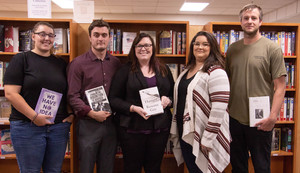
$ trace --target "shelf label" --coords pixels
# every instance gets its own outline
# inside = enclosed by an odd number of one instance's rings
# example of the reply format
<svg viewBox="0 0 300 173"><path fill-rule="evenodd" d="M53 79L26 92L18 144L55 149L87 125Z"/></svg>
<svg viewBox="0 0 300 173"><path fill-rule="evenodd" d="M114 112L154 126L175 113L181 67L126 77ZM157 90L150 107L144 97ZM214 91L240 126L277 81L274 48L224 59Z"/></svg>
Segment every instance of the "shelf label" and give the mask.
<svg viewBox="0 0 300 173"><path fill-rule="evenodd" d="M278 156L278 154L273 154L273 156Z"/></svg>
<svg viewBox="0 0 300 173"><path fill-rule="evenodd" d="M0 159L5 159L5 157L3 156L1 156Z"/></svg>

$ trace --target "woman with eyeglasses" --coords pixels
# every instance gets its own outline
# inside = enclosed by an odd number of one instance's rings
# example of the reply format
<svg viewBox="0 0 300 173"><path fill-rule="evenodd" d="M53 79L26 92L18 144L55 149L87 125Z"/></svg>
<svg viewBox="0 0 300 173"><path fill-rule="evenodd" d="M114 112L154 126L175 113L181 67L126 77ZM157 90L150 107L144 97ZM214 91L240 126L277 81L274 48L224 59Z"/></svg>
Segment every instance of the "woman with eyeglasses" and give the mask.
<svg viewBox="0 0 300 173"><path fill-rule="evenodd" d="M167 66L160 64L155 54L156 50L154 42L150 35L141 32L134 40L128 56L130 61L117 71L112 81L109 98L112 109L116 112L116 116L118 120L119 131L119 137L124 159L124 173L140 173L143 166L145 173L160 173L160 168L166 145L168 139L171 122L171 116L170 107L172 106L173 90L174 83L172 75L169 68ZM160 96L159 99L163 108L163 113L155 115L148 115L152 113L144 110L142 104L139 92L138 91L153 87L157 87Z"/></svg>
<svg viewBox="0 0 300 173"><path fill-rule="evenodd" d="M171 129L171 139L174 145L174 154L179 164L185 162L189 171L193 173L222 172L229 163L230 142L231 140L229 130L229 116L226 110L229 98L229 83L228 78L224 69L225 60L220 51L219 46L214 36L210 33L203 31L199 31L194 37L191 42L190 50L187 67L179 76L174 87L174 98L173 119Z"/></svg>
<svg viewBox="0 0 300 173"><path fill-rule="evenodd" d="M11 138L19 166L20 172L40 173L41 169L46 173L60 173L65 154L69 133L70 126L75 116L67 113L67 102L66 98L67 90L66 67L67 63L63 59L55 57L52 53L53 44L55 36L54 29L52 25L46 22L39 22L34 26L32 34L33 50L17 54L11 60L4 77L4 85L5 97L12 103L12 112L10 116L10 126ZM42 88L43 88L63 94L56 114L57 115L35 112L35 108L38 102ZM57 100L53 100L51 106L58 104ZM55 116L54 123L50 120Z"/></svg>

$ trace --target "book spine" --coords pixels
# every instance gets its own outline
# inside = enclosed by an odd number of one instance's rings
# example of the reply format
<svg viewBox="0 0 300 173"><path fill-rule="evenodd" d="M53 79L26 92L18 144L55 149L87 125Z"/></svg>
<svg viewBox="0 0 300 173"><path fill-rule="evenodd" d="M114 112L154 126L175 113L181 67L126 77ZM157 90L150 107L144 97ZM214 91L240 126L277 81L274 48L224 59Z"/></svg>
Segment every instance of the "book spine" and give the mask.
<svg viewBox="0 0 300 173"><path fill-rule="evenodd" d="M181 49L181 43L182 41L181 36L181 32L177 32L177 54L182 54Z"/></svg>
<svg viewBox="0 0 300 173"><path fill-rule="evenodd" d="M5 26L4 39L4 46L5 44L4 51L7 52L13 52L14 48L13 50L13 26Z"/></svg>
<svg viewBox="0 0 300 173"><path fill-rule="evenodd" d="M295 65L291 65L291 69L290 72L291 70L290 77L290 86L291 88L295 88L294 84L295 82Z"/></svg>
<svg viewBox="0 0 300 173"><path fill-rule="evenodd" d="M285 54L285 33L283 30L281 33L281 47L283 54L284 56Z"/></svg>
<svg viewBox="0 0 300 173"><path fill-rule="evenodd" d="M287 97L287 104L286 117L286 121L289 121L290 119L290 114L289 116L290 112L290 97Z"/></svg>
<svg viewBox="0 0 300 173"><path fill-rule="evenodd" d="M295 32L292 32L291 41L291 55L294 56L295 56L295 38L296 40L295 36Z"/></svg>
<svg viewBox="0 0 300 173"><path fill-rule="evenodd" d="M285 121L286 120L287 110L287 97L285 97L284 100L284 110L283 119L282 117L281 121Z"/></svg>
<svg viewBox="0 0 300 173"><path fill-rule="evenodd" d="M117 29L116 40L116 54L121 54L121 39L122 41L121 36L121 30L119 29Z"/></svg>
<svg viewBox="0 0 300 173"><path fill-rule="evenodd" d="M294 118L294 99L292 96L290 99L290 111L289 116L290 114L290 120L293 121L294 120L293 116Z"/></svg>
<svg viewBox="0 0 300 173"><path fill-rule="evenodd" d="M110 47L109 48L110 54L113 54L114 52L114 29L110 29L110 45L109 43Z"/></svg>
<svg viewBox="0 0 300 173"><path fill-rule="evenodd" d="M288 32L288 40L287 53L288 56L291 56L291 32Z"/></svg>
<svg viewBox="0 0 300 173"><path fill-rule="evenodd" d="M186 54L186 32L182 32L182 54Z"/></svg>
<svg viewBox="0 0 300 173"><path fill-rule="evenodd" d="M3 65L4 65L3 61L0 61L0 88L3 88L3 75L4 77L3 69Z"/></svg>
<svg viewBox="0 0 300 173"><path fill-rule="evenodd" d="M4 25L0 25L0 52L4 52Z"/></svg>
<svg viewBox="0 0 300 173"><path fill-rule="evenodd" d="M284 47L285 51L284 52L284 56L287 56L288 54L288 34L289 33L285 32L285 40Z"/></svg>

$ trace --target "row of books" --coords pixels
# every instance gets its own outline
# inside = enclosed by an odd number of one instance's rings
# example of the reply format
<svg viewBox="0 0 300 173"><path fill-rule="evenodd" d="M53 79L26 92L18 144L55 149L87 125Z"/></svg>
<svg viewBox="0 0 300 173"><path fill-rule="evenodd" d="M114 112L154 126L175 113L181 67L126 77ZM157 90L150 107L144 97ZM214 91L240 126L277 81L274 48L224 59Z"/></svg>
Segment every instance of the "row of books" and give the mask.
<svg viewBox="0 0 300 173"><path fill-rule="evenodd" d="M286 88L295 88L295 65L290 62L291 63L287 62L285 64L287 73L286 80Z"/></svg>
<svg viewBox="0 0 300 173"><path fill-rule="evenodd" d="M167 31L162 31L159 35L159 53L162 54L185 54L186 50L186 33L184 32L179 32L171 30ZM110 29L110 41L107 50L112 54L128 54L132 45L133 41L137 35L137 33L135 32L123 32L119 29ZM156 40L157 36L156 31L140 31L140 33L146 33L150 35L153 39L154 41L155 46L156 44Z"/></svg>
<svg viewBox="0 0 300 173"><path fill-rule="evenodd" d="M294 119L294 97L284 97L284 102L281 107L279 115L277 118L277 120L282 121L293 121Z"/></svg>
<svg viewBox="0 0 300 173"><path fill-rule="evenodd" d="M173 64L169 63L171 64L166 64L169 68L172 74L174 81L176 81L178 77L178 76L185 68L185 64L179 64L171 63Z"/></svg>
<svg viewBox="0 0 300 173"><path fill-rule="evenodd" d="M272 134L272 141L271 150L274 151L280 151L292 152L292 129L289 127L284 127L280 128L274 128Z"/></svg>
<svg viewBox="0 0 300 173"><path fill-rule="evenodd" d="M21 52L28 51L32 49L32 37L31 37L33 33L32 30L25 30L19 31L19 27L9 26L0 25L0 52ZM54 53L66 53L70 52L70 32L68 27L68 29L60 28L54 28L54 32L56 36L54 40Z"/></svg>
<svg viewBox="0 0 300 173"><path fill-rule="evenodd" d="M295 54L295 41L296 37L295 32L288 32L284 31L276 32L275 31L269 32L261 31L261 35L271 40L280 46L282 50L284 56L294 56ZM230 30L229 32L221 31L223 32L219 31L213 32L217 40L220 47L221 52L226 53L229 46L230 45L235 42L239 40L244 38L244 33L245 32L241 31Z"/></svg>
<svg viewBox="0 0 300 173"><path fill-rule="evenodd" d="M172 30L165 30L160 33L159 38L160 42L159 47L159 53L162 54L186 54L186 33L184 32L179 32Z"/></svg>

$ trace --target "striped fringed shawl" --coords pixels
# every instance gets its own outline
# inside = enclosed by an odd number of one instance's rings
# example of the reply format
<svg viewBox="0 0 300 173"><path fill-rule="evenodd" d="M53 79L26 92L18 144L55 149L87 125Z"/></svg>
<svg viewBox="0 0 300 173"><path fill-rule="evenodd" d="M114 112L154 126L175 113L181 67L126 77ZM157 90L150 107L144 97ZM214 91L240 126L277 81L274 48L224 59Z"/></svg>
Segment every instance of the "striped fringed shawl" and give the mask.
<svg viewBox="0 0 300 173"><path fill-rule="evenodd" d="M203 173L221 173L230 162L230 146L231 138L229 130L229 115L227 111L227 107L229 98L229 81L226 72L218 66L212 66L207 73L199 70L194 78L189 85L188 88L184 113L184 117L183 134L182 139L193 147L193 153L196 157L196 163ZM175 83L174 94L174 107L171 131L171 139L174 145L173 151L178 164L179 165L183 163L183 159L180 147L179 139L175 115L178 96L177 89L182 76L189 70L187 69L182 72ZM201 151L200 143L207 147L212 148L212 150L206 154Z"/></svg>

